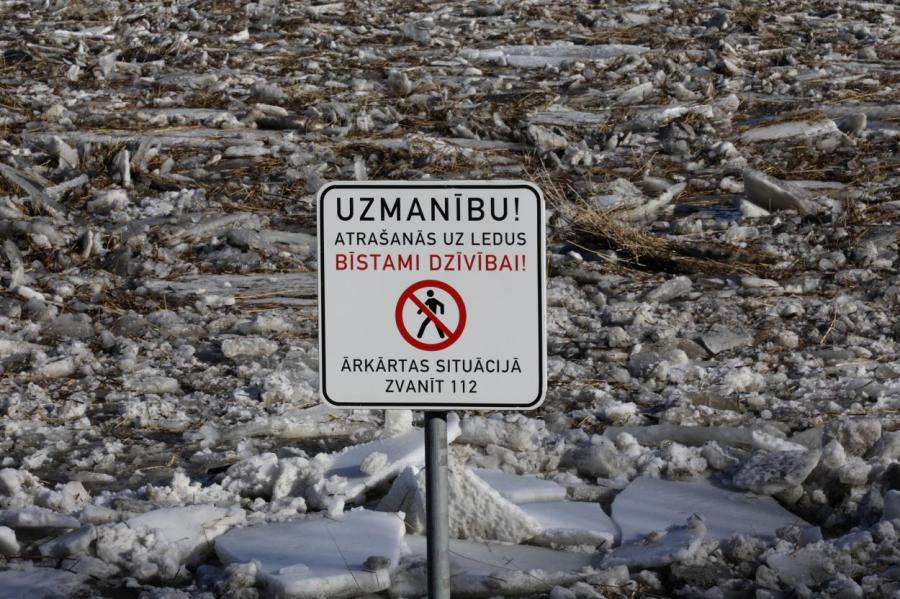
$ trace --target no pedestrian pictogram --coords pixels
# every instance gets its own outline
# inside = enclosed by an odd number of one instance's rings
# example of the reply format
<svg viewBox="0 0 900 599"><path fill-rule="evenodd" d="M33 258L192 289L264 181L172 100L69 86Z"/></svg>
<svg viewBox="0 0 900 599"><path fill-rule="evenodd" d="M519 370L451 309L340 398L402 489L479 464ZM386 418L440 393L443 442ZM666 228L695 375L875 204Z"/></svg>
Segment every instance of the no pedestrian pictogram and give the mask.
<svg viewBox="0 0 900 599"><path fill-rule="evenodd" d="M396 305L395 314L396 325L402 337L415 348L426 351L437 351L447 348L460 338L466 323L466 309L461 295L452 287L446 283L436 280L422 280L408 287L400 296ZM416 310L415 314L419 317L418 326L414 333L408 323L404 312L409 302ZM449 317L456 311L456 327L447 326L452 321ZM438 341L427 341L437 336Z"/></svg>

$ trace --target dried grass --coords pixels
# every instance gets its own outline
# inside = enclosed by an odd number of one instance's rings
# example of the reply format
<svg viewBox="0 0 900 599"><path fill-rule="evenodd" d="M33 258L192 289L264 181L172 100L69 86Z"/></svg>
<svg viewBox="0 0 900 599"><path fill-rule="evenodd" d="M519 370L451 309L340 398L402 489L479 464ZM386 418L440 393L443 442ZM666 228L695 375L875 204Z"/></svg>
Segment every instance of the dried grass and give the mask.
<svg viewBox="0 0 900 599"><path fill-rule="evenodd" d="M772 257L759 250L740 248L726 243L708 242L698 243L677 241L660 237L617 218L615 209L604 209L592 207L579 196L571 184L552 175L545 169L530 172L532 179L539 182L547 200L569 224L575 233L575 238L566 240L588 252L592 252L602 259L606 256L600 250L614 250L618 256L616 264L633 269L681 273L709 272L714 273L770 274L766 265L774 261Z"/></svg>

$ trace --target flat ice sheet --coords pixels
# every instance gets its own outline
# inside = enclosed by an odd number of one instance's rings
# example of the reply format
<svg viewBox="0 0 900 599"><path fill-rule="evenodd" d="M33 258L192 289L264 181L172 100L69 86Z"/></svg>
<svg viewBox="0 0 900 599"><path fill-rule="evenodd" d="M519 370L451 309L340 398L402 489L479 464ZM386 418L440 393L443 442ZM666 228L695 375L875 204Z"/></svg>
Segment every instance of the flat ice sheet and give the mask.
<svg viewBox="0 0 900 599"><path fill-rule="evenodd" d="M451 558L451 576L461 574L485 576L503 572L526 572L541 571L546 573L561 572L574 572L599 565L601 559L595 555L553 550L540 547L492 542L457 540L453 538L450 542ZM426 554L426 536L410 535L405 538L405 555L416 555L424 558Z"/></svg>
<svg viewBox="0 0 900 599"><path fill-rule="evenodd" d="M596 555L550 550L538 547L490 542L450 540L450 587L452 596L481 597L492 597L502 595L530 595L547 593L556 585L571 583L585 577L592 568L599 566L600 560ZM410 536L406 538L405 566L395 574L390 592L393 597L423 596L427 592L424 565L426 546L426 538L421 536Z"/></svg>
<svg viewBox="0 0 900 599"><path fill-rule="evenodd" d="M12 570L0 571L0 598L5 599L60 599L70 597L82 584L84 577L70 572L49 568L37 567L23 570Z"/></svg>
<svg viewBox="0 0 900 599"><path fill-rule="evenodd" d="M695 481L669 481L660 479L641 477L633 481L614 500L612 506L612 518L620 528L623 543L639 540L651 532L664 530L672 526L683 525L691 515L696 513L704 519L708 537L720 540L726 539L735 534L743 534L773 539L777 529L787 525L810 526L806 521L783 508L773 498L732 491L717 487L707 480Z"/></svg>
<svg viewBox="0 0 900 599"><path fill-rule="evenodd" d="M274 595L300 598L331 597L379 592L390 587L390 572L398 564L404 532L404 521L396 514L357 509L344 513L341 519L337 520L317 515L304 519L235 529L217 539L215 549L223 563L245 563L255 559L260 562L259 578ZM388 559L372 572L363 565L370 556L378 556Z"/></svg>
<svg viewBox="0 0 900 599"><path fill-rule="evenodd" d="M157 509L129 519L128 524L133 527L145 527L150 529L180 551L182 561L190 560L193 555L206 549L209 543L227 529L243 521L243 516L241 512L208 505L197 505Z"/></svg>
<svg viewBox="0 0 900 599"><path fill-rule="evenodd" d="M532 476L523 476L511 474L499 470L481 469L476 469L473 471L506 499L517 504L551 501L563 501L566 497L567 493L566 488L552 481L543 480Z"/></svg>
<svg viewBox="0 0 900 599"><path fill-rule="evenodd" d="M344 495L349 498L353 498L364 491L398 474L407 466L424 465L425 457L424 433L422 429L416 428L405 433L385 439L381 439L349 447L333 455L331 465L323 477L339 476L347 479ZM374 472L366 473L361 470L362 462L373 453L381 453L387 457L386 465ZM448 420L447 431L448 443L452 442L460 433L458 421Z"/></svg>
<svg viewBox="0 0 900 599"><path fill-rule="evenodd" d="M473 50L475 59L489 60L503 58L511 66L530 68L541 68L548 65L553 66L558 66L567 62L578 61L603 60L629 54L641 54L649 51L647 47L634 45L620 44L580 45L561 43L541 46L523 45L501 46L491 50Z"/></svg>
<svg viewBox="0 0 900 599"><path fill-rule="evenodd" d="M762 126L745 131L741 136L742 141L751 142L772 141L797 137L814 137L829 134L838 133L839 131L835 123L829 119L814 121L794 121Z"/></svg>
<svg viewBox="0 0 900 599"><path fill-rule="evenodd" d="M618 541L620 535L617 526L606 514L598 503L584 502L555 501L521 505L520 508L540 523L542 530L538 540L568 545L592 544L610 546Z"/></svg>

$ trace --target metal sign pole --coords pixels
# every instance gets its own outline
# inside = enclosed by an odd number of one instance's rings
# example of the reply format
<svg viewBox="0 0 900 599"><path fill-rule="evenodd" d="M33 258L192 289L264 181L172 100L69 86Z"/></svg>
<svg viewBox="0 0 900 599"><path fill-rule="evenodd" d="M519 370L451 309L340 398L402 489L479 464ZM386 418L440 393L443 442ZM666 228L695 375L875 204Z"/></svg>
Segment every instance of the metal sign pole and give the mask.
<svg viewBox="0 0 900 599"><path fill-rule="evenodd" d="M428 599L450 599L449 542L448 473L447 411L425 411L426 492Z"/></svg>

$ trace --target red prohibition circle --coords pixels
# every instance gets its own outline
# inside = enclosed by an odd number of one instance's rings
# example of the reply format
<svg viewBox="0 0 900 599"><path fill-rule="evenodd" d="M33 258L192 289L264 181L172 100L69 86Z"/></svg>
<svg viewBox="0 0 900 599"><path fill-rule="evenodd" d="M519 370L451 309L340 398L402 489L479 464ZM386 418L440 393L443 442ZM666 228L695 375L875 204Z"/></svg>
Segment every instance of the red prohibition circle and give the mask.
<svg viewBox="0 0 900 599"><path fill-rule="evenodd" d="M426 351L437 351L447 348L458 340L462 333L466 323L466 309L462 298L456 290L446 283L436 280L422 280L410 286L400 295L395 310L395 319L398 330L404 339L414 347ZM451 331L432 314L428 314L434 325L440 328L445 333L446 338L438 343L433 344L425 343L414 337L406 328L403 318L403 309L407 301L414 301L422 309L422 302L414 296L414 292L427 287L431 287L439 289L445 292L453 299L457 306L459 315L458 322L455 330Z"/></svg>

